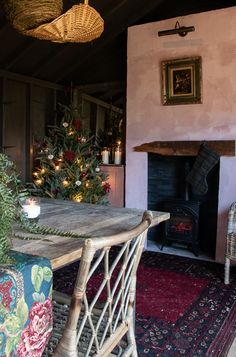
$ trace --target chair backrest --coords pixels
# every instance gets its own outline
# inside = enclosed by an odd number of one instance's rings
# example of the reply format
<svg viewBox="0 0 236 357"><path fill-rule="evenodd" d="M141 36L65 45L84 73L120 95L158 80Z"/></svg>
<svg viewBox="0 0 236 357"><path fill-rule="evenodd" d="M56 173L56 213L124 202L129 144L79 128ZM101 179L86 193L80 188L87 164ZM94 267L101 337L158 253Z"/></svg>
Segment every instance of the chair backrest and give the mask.
<svg viewBox="0 0 236 357"><path fill-rule="evenodd" d="M235 202L231 204L231 205L228 212L228 217L227 234L226 239L227 237L226 244L226 258L227 258L235 260L236 258L236 202ZM225 281L228 281L229 277L229 270L227 274L226 275ZM227 277L228 275L228 279Z"/></svg>
<svg viewBox="0 0 236 357"><path fill-rule="evenodd" d="M79 356L77 349L85 356L95 355L104 357L109 355L114 349L125 334L128 334L128 342L132 344L132 333L131 338L128 331L133 323L134 310L136 287L136 273L143 249L147 231L152 221L152 215L150 211L145 211L141 223L132 230L111 236L87 239L85 241L82 255L73 294L71 300L69 315L63 335L53 356ZM85 341L84 334L90 336L87 342Z"/></svg>
<svg viewBox="0 0 236 357"><path fill-rule="evenodd" d="M236 202L235 202L233 203L232 203L229 209L228 214L228 219L227 234L234 233L236 233Z"/></svg>

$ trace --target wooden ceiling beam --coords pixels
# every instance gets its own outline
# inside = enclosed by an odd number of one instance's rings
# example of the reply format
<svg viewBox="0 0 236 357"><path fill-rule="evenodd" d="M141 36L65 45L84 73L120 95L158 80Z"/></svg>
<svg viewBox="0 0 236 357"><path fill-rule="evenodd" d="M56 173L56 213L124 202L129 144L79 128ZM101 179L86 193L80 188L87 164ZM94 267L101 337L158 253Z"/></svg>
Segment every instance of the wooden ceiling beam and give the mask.
<svg viewBox="0 0 236 357"><path fill-rule="evenodd" d="M67 51L68 51L70 45L69 44L61 45L56 44L56 45L61 47L58 48L58 46L57 49L45 57L38 63L36 65L29 75L33 77L35 77L42 73L43 73L43 68L51 63L55 62L57 57ZM52 44L52 46L55 46L55 44Z"/></svg>
<svg viewBox="0 0 236 357"><path fill-rule="evenodd" d="M9 31L10 25L7 23L5 23L0 29L0 37L2 37Z"/></svg>
<svg viewBox="0 0 236 357"><path fill-rule="evenodd" d="M114 82L109 82L97 83L82 85L76 85L76 88L81 92L89 94L95 91L98 92L102 92L117 89L124 89L126 85L124 81L116 81Z"/></svg>
<svg viewBox="0 0 236 357"><path fill-rule="evenodd" d="M22 47L22 45L17 48L14 52L10 54L8 59L4 62L6 62L6 64L4 67L5 70L10 70L13 65L21 58L31 49L32 50L35 46L35 42L32 41L34 40L29 40L27 39L26 41L26 45Z"/></svg>
<svg viewBox="0 0 236 357"><path fill-rule="evenodd" d="M36 78L30 77L32 76L27 76L16 73L11 72L3 70L0 69L0 77L7 78L5 79L10 79L16 81L20 81L26 83L31 83L31 84L49 88L56 89L63 91L64 90L64 86L50 82L45 80L41 80Z"/></svg>

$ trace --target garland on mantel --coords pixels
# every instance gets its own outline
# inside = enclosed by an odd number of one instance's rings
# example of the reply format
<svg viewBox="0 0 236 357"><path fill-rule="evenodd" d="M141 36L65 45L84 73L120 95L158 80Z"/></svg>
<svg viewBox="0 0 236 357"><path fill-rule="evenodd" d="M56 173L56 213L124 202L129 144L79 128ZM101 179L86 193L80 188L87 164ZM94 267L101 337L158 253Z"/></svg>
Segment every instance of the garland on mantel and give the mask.
<svg viewBox="0 0 236 357"><path fill-rule="evenodd" d="M22 210L21 203L29 196L29 192L24 188L17 173L16 167L7 155L0 153L0 264L11 264L15 262L9 254L11 247L11 241L10 236L12 236L12 223L15 221L19 222L21 227L30 233L47 235L48 234L78 238L86 238L86 237L76 233L68 231L62 231L55 228L44 226L40 226L33 222L31 222ZM28 237L25 239L36 239L34 238Z"/></svg>

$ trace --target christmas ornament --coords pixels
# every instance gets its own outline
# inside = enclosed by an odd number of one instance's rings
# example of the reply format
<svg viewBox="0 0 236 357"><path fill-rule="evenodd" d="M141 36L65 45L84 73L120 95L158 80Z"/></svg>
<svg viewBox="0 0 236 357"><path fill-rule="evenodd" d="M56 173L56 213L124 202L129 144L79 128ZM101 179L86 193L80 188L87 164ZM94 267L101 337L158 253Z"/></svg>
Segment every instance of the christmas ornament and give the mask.
<svg viewBox="0 0 236 357"><path fill-rule="evenodd" d="M56 188L51 191L53 192L51 193L56 194L60 191Z"/></svg>
<svg viewBox="0 0 236 357"><path fill-rule="evenodd" d="M109 193L111 188L109 183L107 181L105 184L104 182L103 188L106 193Z"/></svg>
<svg viewBox="0 0 236 357"><path fill-rule="evenodd" d="M65 151L64 154L65 159L71 162L73 162L76 156L75 152L71 150L67 150L69 151Z"/></svg>
<svg viewBox="0 0 236 357"><path fill-rule="evenodd" d="M99 163L100 157L97 156L98 150L94 143L93 137L88 137L84 134L80 133L81 127L81 123L80 119L75 119L75 113L72 107L62 106L65 109L63 118L59 126L50 127L50 136L46 137L44 147L47 147L47 153L43 151L36 168L37 175L32 176L39 195L53 198L68 199L78 202L82 202L102 204L107 203L107 193L108 187L103 186L107 179L107 175L100 170ZM69 136L69 132L73 132L73 135ZM44 167L45 172L41 171Z"/></svg>
<svg viewBox="0 0 236 357"><path fill-rule="evenodd" d="M81 120L80 119L76 119L72 121L74 122L72 124L77 131L81 130Z"/></svg>

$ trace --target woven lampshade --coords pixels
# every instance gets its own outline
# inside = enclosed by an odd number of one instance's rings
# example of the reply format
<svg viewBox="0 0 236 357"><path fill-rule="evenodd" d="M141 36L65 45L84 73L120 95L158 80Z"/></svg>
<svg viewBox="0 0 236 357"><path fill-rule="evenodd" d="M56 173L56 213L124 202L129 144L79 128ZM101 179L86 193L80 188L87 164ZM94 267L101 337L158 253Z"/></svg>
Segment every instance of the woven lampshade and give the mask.
<svg viewBox="0 0 236 357"><path fill-rule="evenodd" d="M51 21L61 15L63 10L63 0L7 0L6 5L6 10L9 20L14 28L21 32L27 30L37 27L42 24Z"/></svg>
<svg viewBox="0 0 236 357"><path fill-rule="evenodd" d="M40 26L34 29L24 32L24 34L43 40L48 40L54 42L58 42L62 43L67 42L88 42L100 37L100 36L104 30L104 22L99 13L92 7L88 5L88 0L85 0L83 4L75 5L65 13L51 22Z"/></svg>

